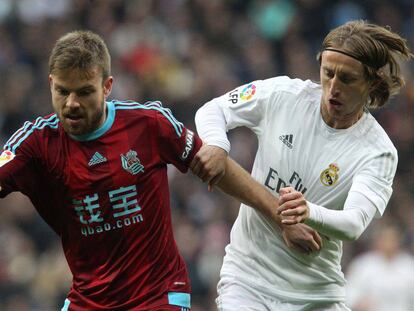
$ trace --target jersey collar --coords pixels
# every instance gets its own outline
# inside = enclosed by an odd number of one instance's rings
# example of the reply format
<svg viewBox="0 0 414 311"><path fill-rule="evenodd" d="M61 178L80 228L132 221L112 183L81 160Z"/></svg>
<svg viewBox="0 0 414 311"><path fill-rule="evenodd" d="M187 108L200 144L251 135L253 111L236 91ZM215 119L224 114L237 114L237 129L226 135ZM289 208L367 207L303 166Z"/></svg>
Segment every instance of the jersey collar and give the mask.
<svg viewBox="0 0 414 311"><path fill-rule="evenodd" d="M114 103L111 101L107 102L106 103L107 108L108 110L108 114L106 119L104 123L101 127L90 133L81 135L72 135L68 135L75 140L80 141L89 141L94 140L100 137L106 133L112 126L115 118L115 110Z"/></svg>

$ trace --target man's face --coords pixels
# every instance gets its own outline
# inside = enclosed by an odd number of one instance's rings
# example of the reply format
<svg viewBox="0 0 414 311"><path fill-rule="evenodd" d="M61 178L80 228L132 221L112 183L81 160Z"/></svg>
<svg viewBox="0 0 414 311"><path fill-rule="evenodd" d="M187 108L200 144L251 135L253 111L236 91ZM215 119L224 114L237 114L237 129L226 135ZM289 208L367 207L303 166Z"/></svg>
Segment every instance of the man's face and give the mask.
<svg viewBox="0 0 414 311"><path fill-rule="evenodd" d="M321 110L324 121L330 126L334 128L347 128L353 125L361 116L363 112L363 108L368 99L369 92L371 84L365 78L363 65L357 60L349 56L333 51L324 51L322 55L320 73L322 88L322 95Z"/></svg>
<svg viewBox="0 0 414 311"><path fill-rule="evenodd" d="M110 94L112 87L113 78L109 77L104 81L102 81L102 75L100 70L96 67L90 70L87 76L83 74L80 70L76 69L49 75L53 106L54 110L59 118L65 131L69 134L74 135L80 135L87 134L99 128L104 122L106 118L106 107L105 100Z"/></svg>

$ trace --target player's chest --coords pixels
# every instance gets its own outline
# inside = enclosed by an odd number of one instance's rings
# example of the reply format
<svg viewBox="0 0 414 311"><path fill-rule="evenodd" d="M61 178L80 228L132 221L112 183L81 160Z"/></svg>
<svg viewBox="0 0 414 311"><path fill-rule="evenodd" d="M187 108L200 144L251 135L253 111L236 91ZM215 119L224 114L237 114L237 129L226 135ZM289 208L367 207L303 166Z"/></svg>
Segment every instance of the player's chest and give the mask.
<svg viewBox="0 0 414 311"><path fill-rule="evenodd" d="M308 195L318 194L319 195L328 194L334 191L342 191L346 193L349 189L354 175L361 166L363 161L359 143L341 138L328 138L322 135L317 128L310 126L303 128L298 124L288 124L283 127L274 127L274 131L266 134L266 138L260 143L261 170L263 175L264 184L273 191L279 192L280 188L290 186Z"/></svg>
<svg viewBox="0 0 414 311"><path fill-rule="evenodd" d="M143 137L137 137L133 139L126 137L108 137L110 138L90 142L66 141L62 144L55 157L48 158L47 168L53 176L58 176L58 182L69 189L71 193L81 193L90 189L107 189L116 187L127 186L139 183L145 182L145 177L162 165L153 145Z"/></svg>

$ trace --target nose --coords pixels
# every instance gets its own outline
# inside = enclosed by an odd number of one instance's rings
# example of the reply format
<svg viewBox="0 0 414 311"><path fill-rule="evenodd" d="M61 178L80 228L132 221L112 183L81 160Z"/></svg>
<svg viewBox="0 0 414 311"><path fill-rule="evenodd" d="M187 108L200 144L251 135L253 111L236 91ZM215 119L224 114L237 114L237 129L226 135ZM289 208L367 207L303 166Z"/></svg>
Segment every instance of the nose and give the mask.
<svg viewBox="0 0 414 311"><path fill-rule="evenodd" d="M74 109L78 108L80 105L77 97L75 93L70 93L68 97L67 98L66 106L69 108Z"/></svg>
<svg viewBox="0 0 414 311"><path fill-rule="evenodd" d="M329 87L330 94L334 97L338 96L340 91L339 86L340 82L339 82L337 77L335 75L335 77L331 79L330 84L330 89Z"/></svg>

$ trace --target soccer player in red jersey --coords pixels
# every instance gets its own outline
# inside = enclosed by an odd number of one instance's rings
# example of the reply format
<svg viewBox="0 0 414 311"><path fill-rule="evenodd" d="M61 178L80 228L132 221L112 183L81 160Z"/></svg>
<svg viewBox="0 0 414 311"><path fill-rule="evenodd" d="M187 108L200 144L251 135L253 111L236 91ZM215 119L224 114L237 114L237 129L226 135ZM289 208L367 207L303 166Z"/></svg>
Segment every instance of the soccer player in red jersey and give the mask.
<svg viewBox="0 0 414 311"><path fill-rule="evenodd" d="M190 167L197 172L200 162L195 156L202 144L201 140L174 117L170 111L157 102L140 103L107 100L112 88L113 78L110 73L110 56L104 41L91 31L76 31L61 37L54 46L49 61L49 77L54 113L26 123L7 141L0 156L0 198L18 190L28 196L39 213L61 238L64 252L73 276L73 282L62 311L122 310L190 310L190 284L185 264L177 249L172 230L167 173L167 164L172 164L184 173ZM228 158L227 171L219 185L226 192L267 212L277 219L273 203L278 201L247 174L237 175L241 170ZM311 245L316 243L304 229L291 235L293 240L299 236ZM203 176L203 181L209 181L209 176Z"/></svg>

